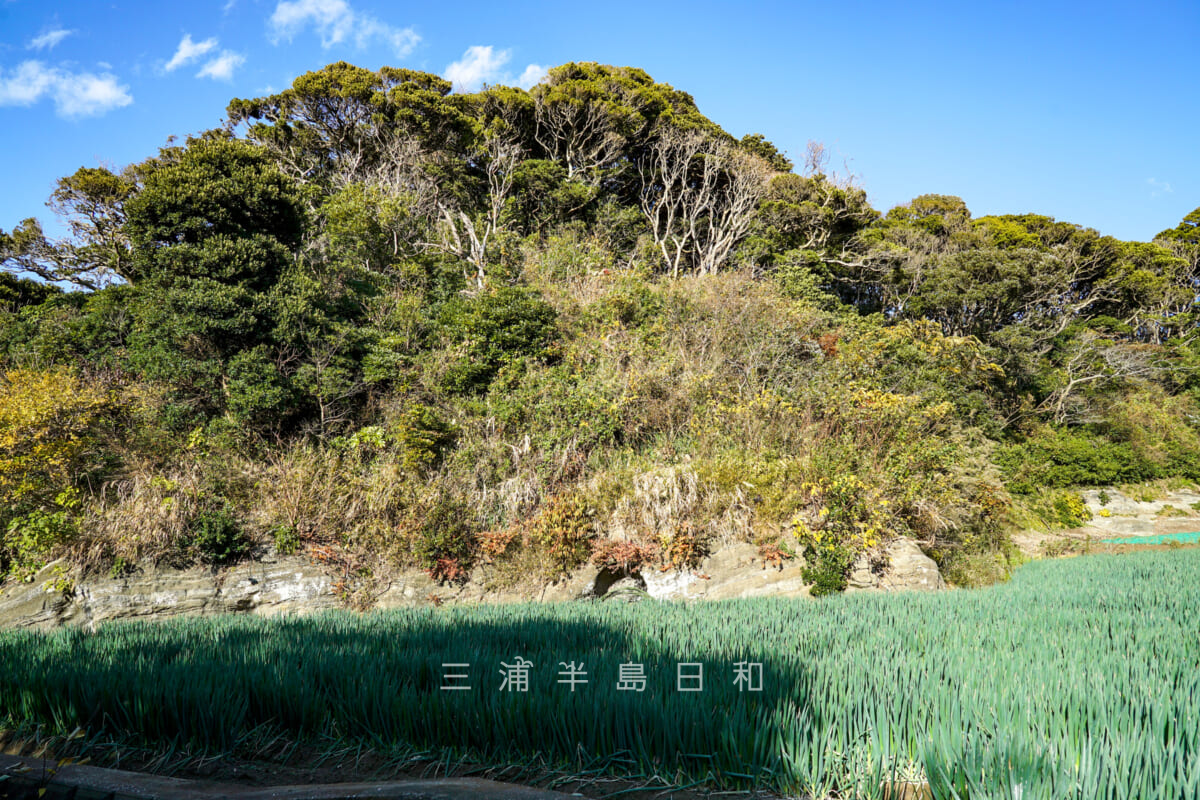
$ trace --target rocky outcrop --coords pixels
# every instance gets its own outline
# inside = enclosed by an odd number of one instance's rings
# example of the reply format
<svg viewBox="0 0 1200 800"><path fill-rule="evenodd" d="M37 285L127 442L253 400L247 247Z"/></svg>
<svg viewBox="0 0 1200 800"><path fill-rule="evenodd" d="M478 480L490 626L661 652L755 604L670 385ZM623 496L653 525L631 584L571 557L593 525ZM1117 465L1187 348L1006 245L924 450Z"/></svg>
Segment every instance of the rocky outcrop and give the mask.
<svg viewBox="0 0 1200 800"><path fill-rule="evenodd" d="M1169 506L1175 509L1185 510L1196 503L1200 503L1200 494L1192 489L1182 489L1165 493L1162 497L1152 500L1141 500L1131 497L1115 487L1109 487L1105 489L1088 489L1080 492L1082 498L1093 516L1102 519L1108 519L1124 517L1140 517L1154 520ZM1102 516L1101 512L1107 510L1107 516Z"/></svg>
<svg viewBox="0 0 1200 800"><path fill-rule="evenodd" d="M848 580L847 591L879 590L886 591L901 591L905 590L930 591L947 588L935 562L921 550L916 541L902 536L891 542L880 558L860 556L853 565Z"/></svg>
<svg viewBox="0 0 1200 800"><path fill-rule="evenodd" d="M807 597L811 593L803 576L804 562L802 558L790 558L777 565L767 562L753 544L737 543L720 549L704 560L697 569L689 571L644 569L614 584L616 573L586 567L569 580L552 587L545 599L568 600L606 597L618 587L644 588L645 596L659 600L713 600L772 596L783 597ZM869 590L896 591L907 590L928 591L947 588L936 563L923 553L914 539L896 539L877 559L862 557L854 564L847 591Z"/></svg>
<svg viewBox="0 0 1200 800"><path fill-rule="evenodd" d="M497 580L493 570L487 566L479 566L472 570L465 582L439 582L433 579L424 571L417 569L406 570L395 575L381 589L377 589L373 600L368 606L372 608L385 609L447 603L467 604L525 602L540 599L535 595L531 595L527 588L517 587L502 589L495 588Z"/></svg>
<svg viewBox="0 0 1200 800"><path fill-rule="evenodd" d="M745 543L738 543L720 549L702 561L697 570L689 572L677 571L642 573L649 596L662 600L713 600L770 596L789 597L807 597L809 592L801 574L804 564L801 558L787 559L779 566L771 565L764 560L755 546Z"/></svg>
<svg viewBox="0 0 1200 800"><path fill-rule="evenodd" d="M94 576L77 579L66 594L51 587L65 575L60 564L47 565L32 581L0 587L0 627L51 628L66 625L90 627L112 620L234 613L265 615L305 613L343 606L334 582L323 567L302 556L267 556L260 560L237 565L218 572L208 569L148 569L127 577ZM689 601L760 597L807 597L810 590L803 577L804 559L792 558L775 565L766 561L753 544L738 543L721 548L703 560L696 570L645 569L628 573L586 565L560 582L540 589L527 586L497 589L498 577L488 565L477 567L463 584L438 583L418 569L400 573L353 600L356 607L383 609L433 605L544 601L555 602L611 597L633 602L644 599ZM854 565L848 589L923 590L945 588L937 567L912 540L899 539L875 563L863 558Z"/></svg>
<svg viewBox="0 0 1200 800"><path fill-rule="evenodd" d="M68 592L46 589L62 574L58 564L48 565L30 581L0 588L0 627L53 628L64 624L91 627L108 620L243 612L265 615L310 612L338 606L329 576L303 557L277 557L238 565L217 573L207 569L150 569L122 578L101 577L78 579Z"/></svg>
<svg viewBox="0 0 1200 800"><path fill-rule="evenodd" d="M611 570L603 570L586 563L569 577L548 586L538 599L549 602L563 602L596 598L603 595L608 587L618 579Z"/></svg>
<svg viewBox="0 0 1200 800"><path fill-rule="evenodd" d="M569 579L549 588L543 598L547 600L569 600L607 597L621 594L627 599L646 597L658 600L711 600L774 595L788 597L809 595L801 573L803 562L798 559L787 560L781 567L766 564L753 544L739 543L721 549L704 559L695 570L663 570L648 568L633 572L627 576L614 571L585 567Z"/></svg>
<svg viewBox="0 0 1200 800"><path fill-rule="evenodd" d="M1079 492L1091 517L1083 526L1075 528L1032 528L1015 532L1011 536L1012 540L1023 553L1033 558L1057 555L1069 555L1088 551L1094 544L1103 546L1106 539L1187 533L1200 530L1200 494L1195 487L1186 487L1161 493L1154 499L1138 499L1115 487L1106 487L1102 489L1086 489ZM1141 489L1152 491L1150 486Z"/></svg>
<svg viewBox="0 0 1200 800"><path fill-rule="evenodd" d="M1140 536L1194 531L1200 528L1200 520L1197 513L1200 508L1200 494L1191 489L1182 489L1170 492L1155 500L1138 500L1113 487L1102 490L1096 489L1082 491L1081 495L1092 517L1086 527L1109 536Z"/></svg>

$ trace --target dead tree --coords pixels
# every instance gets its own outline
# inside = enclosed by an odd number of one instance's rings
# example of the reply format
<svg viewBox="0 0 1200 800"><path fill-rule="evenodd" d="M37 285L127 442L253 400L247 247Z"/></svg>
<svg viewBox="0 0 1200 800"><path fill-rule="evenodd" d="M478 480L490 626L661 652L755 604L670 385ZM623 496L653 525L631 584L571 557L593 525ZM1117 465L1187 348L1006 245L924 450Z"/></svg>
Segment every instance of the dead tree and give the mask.
<svg viewBox="0 0 1200 800"><path fill-rule="evenodd" d="M696 235L698 246L698 269L701 274L714 274L727 259L732 250L747 235L759 202L763 196L772 171L763 159L740 150L730 145L721 145L715 157L705 157L704 172L713 174L703 182L714 186L712 200L708 205L707 214L699 219L703 225Z"/></svg>
<svg viewBox="0 0 1200 800"><path fill-rule="evenodd" d="M1070 403L1077 401L1079 391L1086 387L1098 387L1139 379L1147 379L1163 370L1164 366L1156 357L1159 352L1157 346L1114 342L1093 331L1085 330L1072 345L1061 368L1061 384L1038 407L1037 411L1050 411L1056 423L1063 424L1071 415Z"/></svg>
<svg viewBox="0 0 1200 800"><path fill-rule="evenodd" d="M686 131L667 126L662 128L639 166L641 181L640 206L649 223L657 246L671 275L676 278L683 267L692 263L700 274L714 273L748 230L758 202L765 192L771 170L762 160L729 144L716 142L709 134L695 130Z"/></svg>
<svg viewBox="0 0 1200 800"><path fill-rule="evenodd" d="M598 181L598 170L619 158L625 139L616 131L610 114L597 103L589 101L565 100L548 100L543 92L537 96L535 108L535 141L544 148L553 160L565 165L569 179L582 179L593 185Z"/></svg>
<svg viewBox="0 0 1200 800"><path fill-rule="evenodd" d="M458 257L471 267L471 272L466 274L468 281L473 280L478 290L484 288L487 268L487 248L493 236L500 228L503 208L512 191L514 171L523 157L523 149L517 137L504 131L488 131L476 156L476 163L482 168L487 184L487 204L482 213L472 213L450 198L440 198L437 203L439 238L435 246Z"/></svg>

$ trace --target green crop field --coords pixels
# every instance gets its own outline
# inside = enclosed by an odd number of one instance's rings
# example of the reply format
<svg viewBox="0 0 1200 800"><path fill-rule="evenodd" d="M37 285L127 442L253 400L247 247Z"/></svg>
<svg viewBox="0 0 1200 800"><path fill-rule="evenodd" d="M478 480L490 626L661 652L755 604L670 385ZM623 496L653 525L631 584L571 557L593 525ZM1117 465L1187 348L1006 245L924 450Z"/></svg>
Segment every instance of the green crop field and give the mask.
<svg viewBox="0 0 1200 800"><path fill-rule="evenodd" d="M688 606L653 602L441 608L270 620L241 617L106 626L97 631L0 632L0 719L9 726L67 732L77 727L144 744L228 750L251 731L267 729L301 741L336 739L386 751L413 747L494 762L602 763L615 772L732 787L756 785L805 796L876 797L891 777L926 777L935 797L1194 799L1200 790L1200 551L1185 550L1038 562L1020 568L1011 582L987 589L923 595L850 595L814 601L752 600ZM523 686L511 666L528 663Z"/></svg>

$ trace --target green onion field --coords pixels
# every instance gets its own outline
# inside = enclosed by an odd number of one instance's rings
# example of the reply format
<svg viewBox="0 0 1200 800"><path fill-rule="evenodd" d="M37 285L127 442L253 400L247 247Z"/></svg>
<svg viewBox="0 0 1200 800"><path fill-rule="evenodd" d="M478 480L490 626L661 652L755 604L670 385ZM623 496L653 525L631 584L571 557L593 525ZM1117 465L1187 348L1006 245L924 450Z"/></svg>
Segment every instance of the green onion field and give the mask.
<svg viewBox="0 0 1200 800"><path fill-rule="evenodd" d="M936 798L1200 798L1200 549L1034 562L1018 569L1010 582L985 589L921 594L835 596L817 601L752 600L686 606L644 602L439 608L366 614L336 613L299 619L203 618L152 624L114 624L95 631L0 632L0 728L42 726L45 733L83 729L154 747L187 746L221 753L258 728L298 741L341 741L386 751L413 747L498 763L520 763L539 755L552 764L605 763L615 772L732 788L759 786L799 796L880 797L892 780L927 780ZM518 656L529 663L526 691L500 690ZM622 665L641 665L645 689L617 689ZM680 690L680 670L703 676L701 691ZM759 691L734 677L761 663ZM577 683L559 683L573 661Z"/></svg>

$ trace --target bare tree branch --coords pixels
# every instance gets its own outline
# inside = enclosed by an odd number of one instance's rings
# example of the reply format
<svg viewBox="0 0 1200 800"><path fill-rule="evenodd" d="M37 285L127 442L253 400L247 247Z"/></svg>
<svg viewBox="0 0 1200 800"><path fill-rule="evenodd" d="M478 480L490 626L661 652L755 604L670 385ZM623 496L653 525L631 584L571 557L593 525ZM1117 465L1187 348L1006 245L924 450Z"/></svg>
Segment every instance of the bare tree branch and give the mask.
<svg viewBox="0 0 1200 800"><path fill-rule="evenodd" d="M554 160L565 165L569 178L582 178L592 185L598 184L598 170L611 163L620 155L625 139L616 131L610 116L601 105L592 101L560 100L548 101L543 93L536 96L534 138Z"/></svg>
<svg viewBox="0 0 1200 800"><path fill-rule="evenodd" d="M689 260L701 275L716 272L733 248L747 234L759 200L764 195L772 170L760 158L743 152L731 145L716 142L707 134L694 130L686 131L665 125L660 131L638 168L642 183L640 204L668 270L675 278Z"/></svg>

